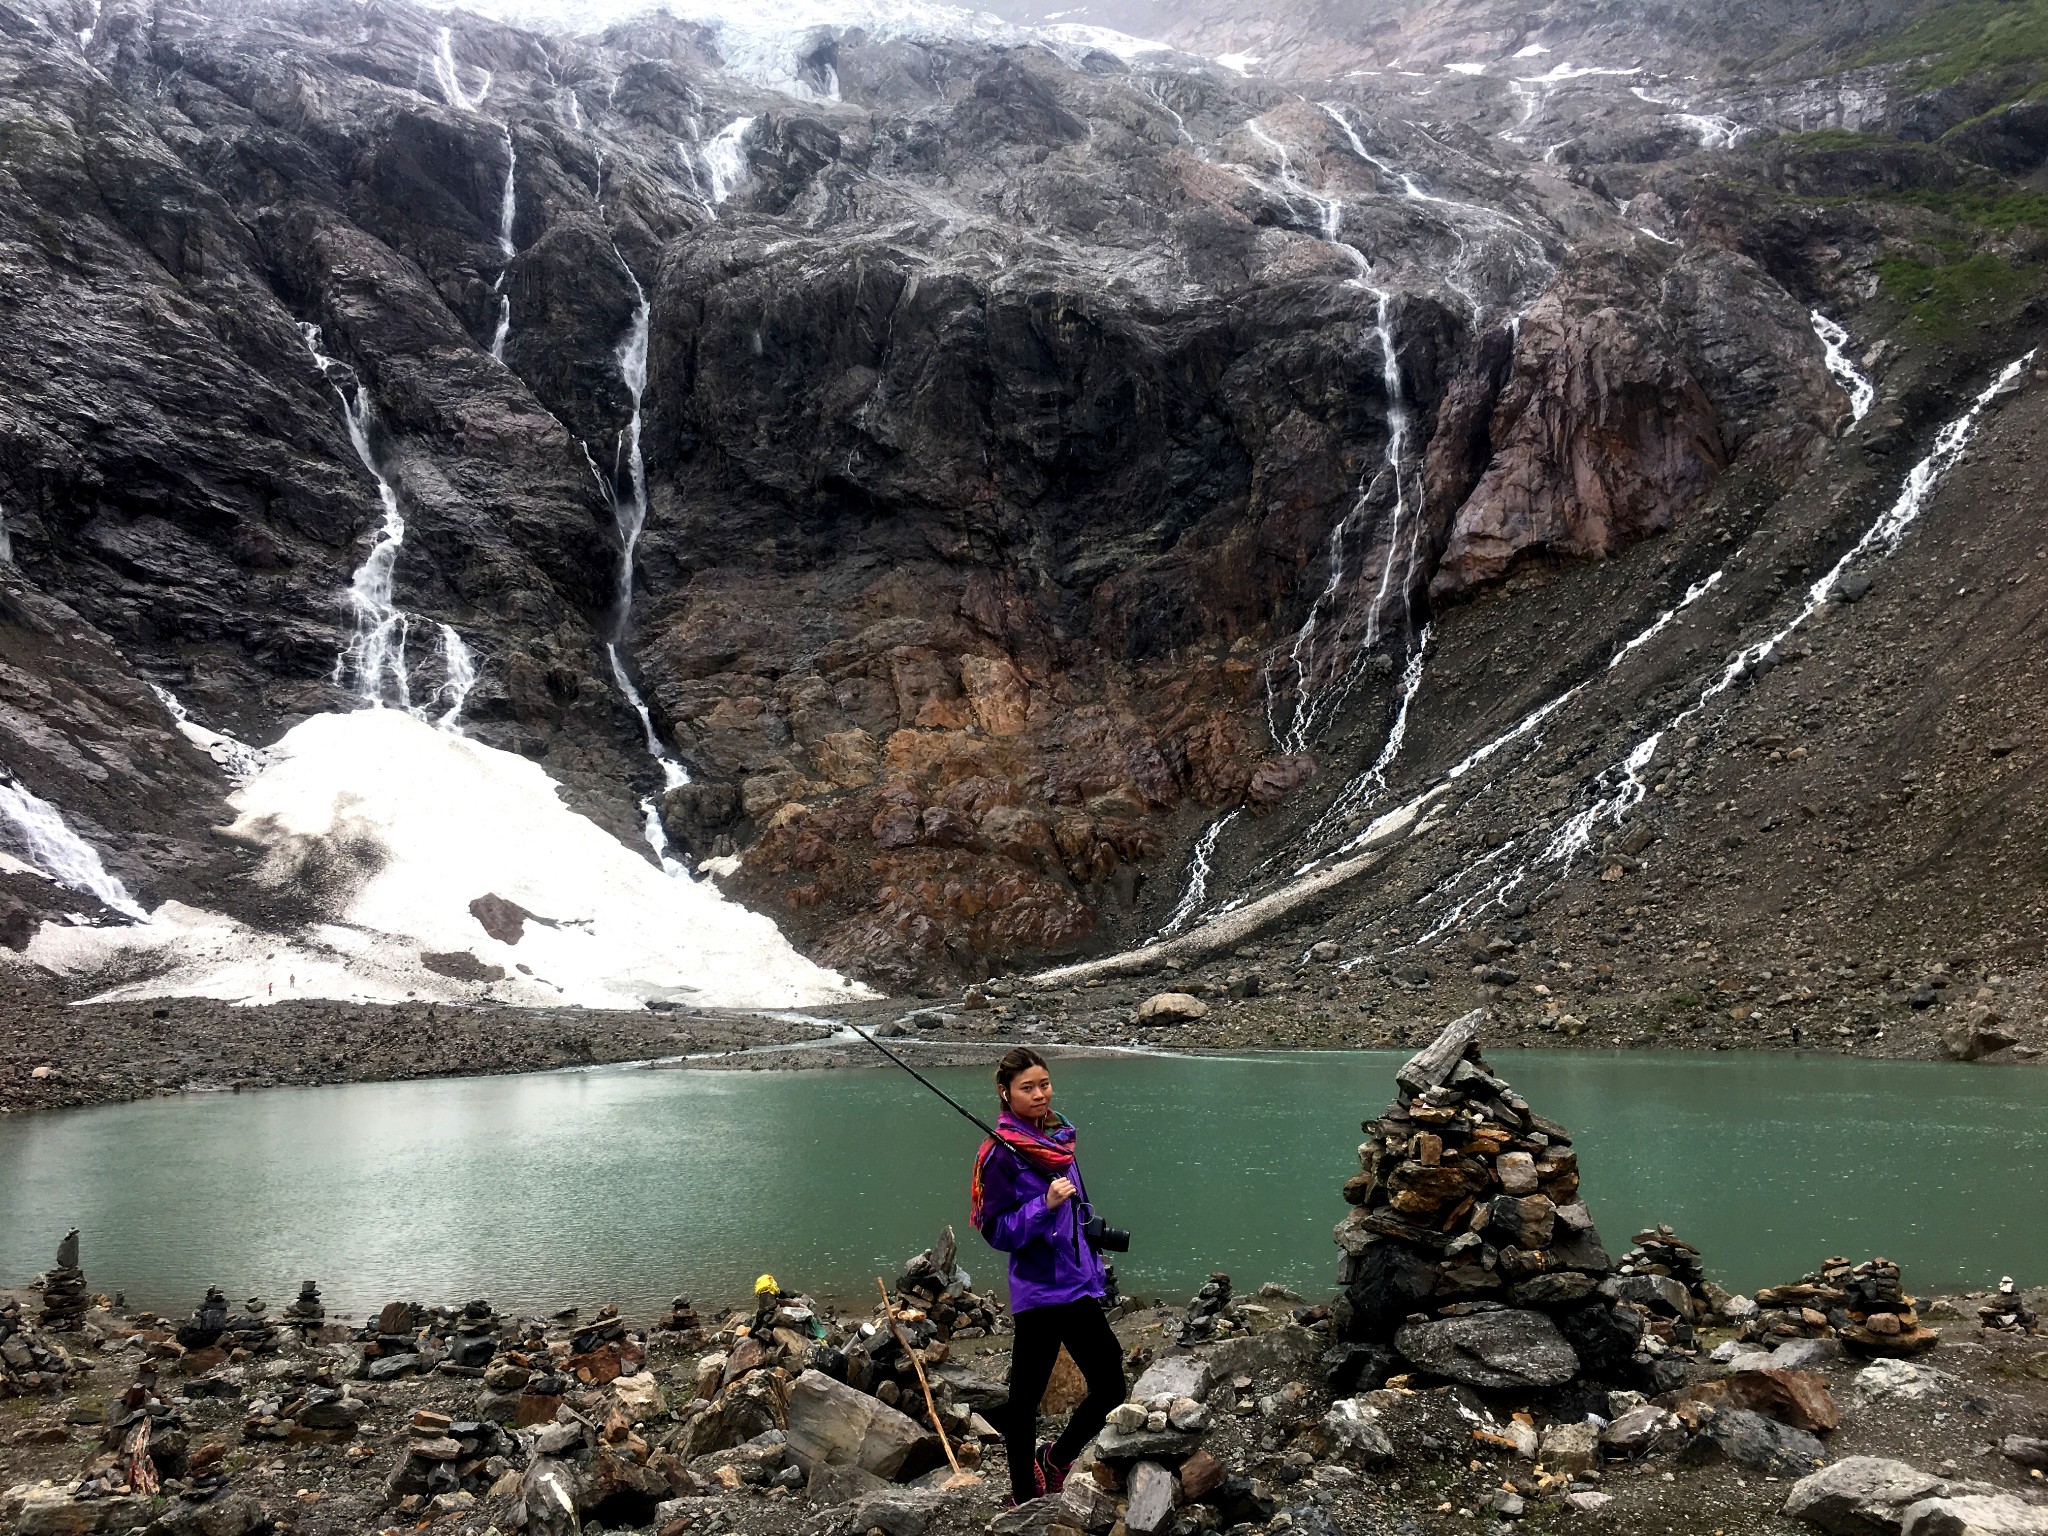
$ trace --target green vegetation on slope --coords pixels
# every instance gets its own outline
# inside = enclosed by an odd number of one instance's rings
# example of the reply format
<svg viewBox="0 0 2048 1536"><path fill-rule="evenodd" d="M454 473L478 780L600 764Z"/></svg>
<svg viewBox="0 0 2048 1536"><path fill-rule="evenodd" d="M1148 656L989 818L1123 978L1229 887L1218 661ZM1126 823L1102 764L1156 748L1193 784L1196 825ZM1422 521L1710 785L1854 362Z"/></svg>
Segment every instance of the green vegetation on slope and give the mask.
<svg viewBox="0 0 2048 1536"><path fill-rule="evenodd" d="M1926 60L1918 73L1926 86L1948 85L1984 71L2020 68L2048 63L2048 0L1939 0L1894 37L1874 47L1855 62L1862 64Z"/></svg>

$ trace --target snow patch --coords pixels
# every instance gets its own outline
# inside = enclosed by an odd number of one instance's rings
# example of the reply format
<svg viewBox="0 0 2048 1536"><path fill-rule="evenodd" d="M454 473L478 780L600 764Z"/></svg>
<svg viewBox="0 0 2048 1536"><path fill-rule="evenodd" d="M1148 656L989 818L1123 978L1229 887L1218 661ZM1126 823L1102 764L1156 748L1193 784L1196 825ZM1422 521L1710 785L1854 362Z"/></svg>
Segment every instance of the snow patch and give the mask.
<svg viewBox="0 0 2048 1536"><path fill-rule="evenodd" d="M371 709L306 720L270 749L268 766L229 798L239 816L230 834L264 850L264 876L294 896L324 898L331 909L292 940L256 931L230 918L169 902L139 929L77 929L46 925L29 946L29 960L67 974L90 974L116 966L155 972L102 994L99 1001L190 995L261 1004L286 996L634 1008L654 999L713 1006L810 1006L864 991L797 954L768 918L726 901L711 884L672 879L569 807L544 769L522 757L455 735L400 711ZM492 894L535 914L514 945L489 937L469 906ZM445 975L424 961L454 956L472 979Z"/></svg>

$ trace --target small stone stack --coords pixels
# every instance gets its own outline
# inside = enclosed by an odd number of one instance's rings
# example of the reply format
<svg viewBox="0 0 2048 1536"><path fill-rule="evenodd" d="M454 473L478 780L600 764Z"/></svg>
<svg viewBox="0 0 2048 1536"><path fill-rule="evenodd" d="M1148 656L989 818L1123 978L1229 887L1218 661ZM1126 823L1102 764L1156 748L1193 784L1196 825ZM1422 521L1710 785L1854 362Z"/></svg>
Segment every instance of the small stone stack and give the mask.
<svg viewBox="0 0 2048 1536"><path fill-rule="evenodd" d="M1614 1267L1578 1194L1578 1164L1567 1128L1541 1116L1487 1067L1479 1052L1483 1009L1455 1021L1395 1075L1400 1094L1382 1117L1365 1123L1359 1171L1343 1188L1352 1212L1336 1228L1345 1293L1331 1310L1342 1338L1356 1343L1393 1343L1403 1357L1426 1373L1481 1388L1522 1389L1559 1386L1583 1376L1642 1382L1661 1391L1658 1350L1641 1350L1646 1311L1610 1283Z"/></svg>
<svg viewBox="0 0 2048 1536"><path fill-rule="evenodd" d="M406 1515L459 1513L473 1508L513 1467L506 1453L514 1447L497 1425L483 1421L462 1421L423 1407L415 1412L407 1429L405 1453L385 1483L386 1495L397 1512Z"/></svg>
<svg viewBox="0 0 2048 1536"><path fill-rule="evenodd" d="M228 1319L221 1344L235 1353L260 1354L274 1352L278 1345L279 1331L266 1317L267 1307L261 1298L251 1296L245 1303L243 1312Z"/></svg>
<svg viewBox="0 0 2048 1536"><path fill-rule="evenodd" d="M20 1303L12 1298L0 1298L0 1400L32 1394L54 1394L62 1390L68 1378L81 1369L53 1339L42 1339L30 1325Z"/></svg>
<svg viewBox="0 0 2048 1536"><path fill-rule="evenodd" d="M228 1306L219 1287L210 1287L189 1321L177 1327L176 1342L188 1351L210 1348L217 1344L228 1327Z"/></svg>
<svg viewBox="0 0 2048 1536"><path fill-rule="evenodd" d="M947 1224L931 1247L907 1261L895 1287L899 1304L925 1313L938 1341L967 1340L981 1337L1000 1331L1000 1303L972 1291L970 1274L957 1264L957 1245L953 1227Z"/></svg>
<svg viewBox="0 0 2048 1536"><path fill-rule="evenodd" d="M483 1298L467 1303L452 1320L453 1330L443 1368L455 1372L481 1374L496 1352L499 1320L490 1303Z"/></svg>
<svg viewBox="0 0 2048 1536"><path fill-rule="evenodd" d="M1866 1355L1901 1357L1925 1352L1939 1342L1939 1335L1921 1324L1913 1298L1904 1293L1898 1264L1880 1257L1853 1265L1847 1258L1835 1257L1794 1284L1763 1289L1755 1294L1759 1313L1744 1326L1743 1338L1773 1344L1790 1338L1838 1338L1846 1347Z"/></svg>
<svg viewBox="0 0 2048 1536"><path fill-rule="evenodd" d="M314 1280L306 1278L296 1299L288 1306L284 1315L288 1324L298 1330L302 1336L310 1336L324 1326L325 1310L319 1290Z"/></svg>
<svg viewBox="0 0 2048 1536"><path fill-rule="evenodd" d="M1224 1272L1213 1272L1190 1304L1180 1338L1183 1344L1208 1340L1215 1336L1232 1300L1232 1287L1229 1275Z"/></svg>
<svg viewBox="0 0 2048 1536"><path fill-rule="evenodd" d="M70 1331L78 1328L90 1304L83 1273L79 1265L79 1230L73 1228L60 1243L54 1267L44 1277L40 1325L54 1331Z"/></svg>
<svg viewBox="0 0 2048 1536"><path fill-rule="evenodd" d="M1978 1314L1981 1326L1990 1331L2023 1333L2039 1331L2040 1316L2029 1306L2012 1277L2003 1276L1990 1301L1979 1307Z"/></svg>
<svg viewBox="0 0 2048 1536"><path fill-rule="evenodd" d="M1214 1378L1202 1354L1173 1354L1158 1359L1134 1383L1128 1400L1113 1411L1093 1447L1093 1467L1071 1477L1055 1502L1053 1523L1096 1534L1120 1528L1131 1536L1161 1536L1171 1530L1216 1530L1242 1525L1261 1525L1273 1517L1275 1505L1263 1489L1245 1477L1233 1475L1202 1443L1214 1417L1210 1399Z"/></svg>
<svg viewBox="0 0 2048 1536"><path fill-rule="evenodd" d="M684 1334L700 1331L701 1323L690 1298L686 1295L680 1295L673 1299L670 1312L655 1325L656 1330Z"/></svg>

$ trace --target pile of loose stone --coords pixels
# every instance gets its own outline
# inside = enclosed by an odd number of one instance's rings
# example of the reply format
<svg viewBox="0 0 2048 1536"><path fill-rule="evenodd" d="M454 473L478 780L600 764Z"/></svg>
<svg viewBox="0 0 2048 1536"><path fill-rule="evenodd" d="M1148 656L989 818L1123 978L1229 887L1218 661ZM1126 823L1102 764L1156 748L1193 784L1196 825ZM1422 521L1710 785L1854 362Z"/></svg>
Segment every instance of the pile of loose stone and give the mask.
<svg viewBox="0 0 2048 1536"><path fill-rule="evenodd" d="M1588 1376L1658 1391L1682 1384L1683 1376L1665 1358L1672 1346L1651 1327L1654 1317L1691 1324L1690 1297L1683 1283L1648 1274L1618 1275L1579 1193L1578 1163L1567 1128L1540 1115L1486 1066L1480 1053L1481 1011L1455 1021L1397 1072L1398 1097L1379 1118L1365 1123L1359 1171L1343 1188L1351 1212L1335 1231L1344 1293L1332 1310L1342 1337L1359 1345L1391 1345L1401 1361L1430 1375L1485 1389L1552 1388Z"/></svg>
<svg viewBox="0 0 2048 1536"><path fill-rule="evenodd" d="M1857 1265L1837 1256L1793 1284L1768 1288L1755 1293L1756 1315L1744 1322L1743 1337L1754 1341L1837 1338L1848 1348L1865 1355L1903 1357L1934 1348L1939 1336L1922 1324L1913 1298L1904 1293L1899 1266L1886 1258L1874 1258Z"/></svg>
<svg viewBox="0 0 2048 1536"><path fill-rule="evenodd" d="M923 1312L930 1322L937 1338L942 1341L964 1341L988 1336L998 1331L1003 1310L998 1299L973 1292L970 1275L957 1263L957 1242L953 1226L947 1225L931 1247L907 1261L894 1286L900 1304Z"/></svg>
<svg viewBox="0 0 2048 1536"><path fill-rule="evenodd" d="M58 1393L87 1367L57 1341L30 1324L20 1303L10 1298L0 1301L0 1400L25 1396Z"/></svg>

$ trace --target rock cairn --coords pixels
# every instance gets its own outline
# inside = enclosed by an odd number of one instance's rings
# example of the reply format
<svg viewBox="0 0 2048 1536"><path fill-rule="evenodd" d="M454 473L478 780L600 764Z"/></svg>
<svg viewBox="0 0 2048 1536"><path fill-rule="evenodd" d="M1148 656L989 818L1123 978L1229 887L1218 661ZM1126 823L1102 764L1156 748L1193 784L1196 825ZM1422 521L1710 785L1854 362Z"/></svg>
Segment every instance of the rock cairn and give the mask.
<svg viewBox="0 0 2048 1536"><path fill-rule="evenodd" d="M688 1295L674 1297L669 1313L656 1324L658 1330L680 1334L700 1333L701 1325L697 1312Z"/></svg>
<svg viewBox="0 0 2048 1536"><path fill-rule="evenodd" d="M1171 1530L1213 1530L1266 1523L1278 1507L1265 1486L1233 1473L1203 1445L1213 1421L1212 1399L1220 1394L1227 1403L1233 1393L1215 1375L1209 1351L1163 1355L1142 1373L1061 1492L1049 1500L1051 1526L1099 1534L1120 1527L1133 1536L1159 1536ZM1007 1519L1028 1530L1037 1520L1028 1506L996 1523L999 1536Z"/></svg>
<svg viewBox="0 0 2048 1536"><path fill-rule="evenodd" d="M54 1266L44 1277L40 1323L43 1328L55 1331L70 1331L78 1328L90 1304L83 1273L79 1263L79 1230L74 1228L60 1241Z"/></svg>
<svg viewBox="0 0 2048 1536"><path fill-rule="evenodd" d="M396 1301L388 1304L352 1338L362 1347L363 1376L376 1382L435 1371L447 1375L482 1377L498 1349L501 1320L487 1300L477 1299L460 1308L442 1307L425 1308L410 1302Z"/></svg>
<svg viewBox="0 0 2048 1536"><path fill-rule="evenodd" d="M1398 1097L1380 1117L1365 1123L1359 1170L1343 1187L1351 1211L1335 1230L1344 1294L1331 1309L1342 1339L1393 1346L1406 1364L1431 1375L1486 1389L1554 1388L1584 1376L1667 1389L1656 1348L1645 1348L1646 1308L1623 1291L1579 1191L1578 1163L1567 1128L1542 1116L1487 1068L1479 1050L1483 1010L1456 1020L1397 1072Z"/></svg>
<svg viewBox="0 0 2048 1536"><path fill-rule="evenodd" d="M43 1394L54 1394L63 1390L68 1379L82 1369L56 1340L42 1337L29 1322L19 1301L12 1298L0 1298L0 1399Z"/></svg>
<svg viewBox="0 0 2048 1536"><path fill-rule="evenodd" d="M284 1313L287 1324L299 1330L302 1336L310 1336L324 1325L325 1310L317 1284L313 1279L305 1279L298 1295Z"/></svg>
<svg viewBox="0 0 2048 1536"><path fill-rule="evenodd" d="M906 1305L924 1312L932 1325L935 1337L942 1341L969 1340L998 1332L1001 1304L995 1299L972 1292L970 1274L957 1264L957 1243L953 1227L947 1224L931 1247L907 1260L895 1286L896 1296Z"/></svg>
<svg viewBox="0 0 2048 1536"><path fill-rule="evenodd" d="M1190 1304L1179 1340L1184 1344L1208 1339L1216 1335L1220 1324L1227 1324L1226 1314L1232 1302L1232 1283L1226 1272L1212 1272Z"/></svg>
<svg viewBox="0 0 2048 1536"><path fill-rule="evenodd" d="M2024 1333L2040 1331L2041 1318L2027 1302L2011 1276L2003 1276L1990 1299L1977 1309L1982 1328L1999 1332Z"/></svg>
<svg viewBox="0 0 2048 1536"><path fill-rule="evenodd" d="M1881 1257L1853 1265L1847 1258L1835 1257L1796 1283L1763 1289L1754 1294L1758 1313L1743 1325L1743 1338L1773 1344L1789 1339L1839 1339L1844 1346L1863 1355L1901 1357L1922 1353L1939 1343L1939 1334L1921 1324L1914 1298L1904 1293L1899 1265Z"/></svg>

